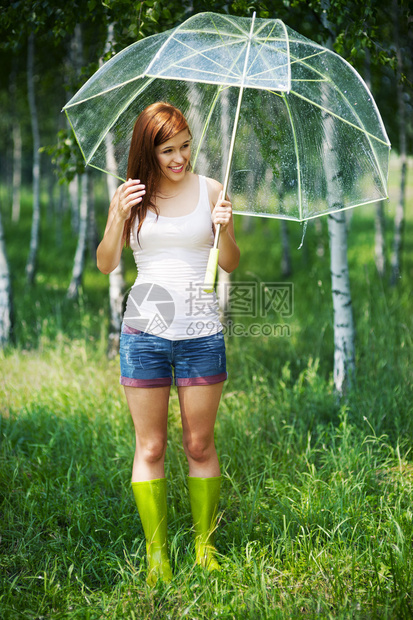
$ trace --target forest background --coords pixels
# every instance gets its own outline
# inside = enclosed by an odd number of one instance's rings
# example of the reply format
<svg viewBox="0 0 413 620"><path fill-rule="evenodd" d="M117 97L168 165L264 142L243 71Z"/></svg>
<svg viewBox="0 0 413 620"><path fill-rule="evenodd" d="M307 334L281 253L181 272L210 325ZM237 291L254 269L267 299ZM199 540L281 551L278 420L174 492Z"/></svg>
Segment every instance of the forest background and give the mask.
<svg viewBox="0 0 413 620"><path fill-rule="evenodd" d="M227 2L94 0L66 2L32 1L0 2L0 103L0 305L1 309L0 456L0 613L3 618L349 618L410 618L413 614L413 567L412 278L413 187L407 175L412 149L412 17L409 2L367 0ZM104 174L86 173L61 108L103 61L135 40L164 30L203 10L280 18L302 34L325 45L329 41L361 73L373 92L392 144L388 202L349 211L346 221L347 251L355 329L355 380L341 393L334 382L334 329L327 221L324 217L309 224L303 247L298 251L302 233L299 224L236 216L235 227L243 258L231 282L247 283L250 292L273 282L290 293L291 313L275 306L255 317L230 308L227 338L229 375L217 424L217 442L224 479L217 543L222 556L222 572L210 579L194 566L177 397L171 399L168 457L170 543L175 576L171 585L148 591L145 582L145 549L129 486L134 435L118 380L116 304L109 296L108 278L95 269L95 250L105 223L110 191ZM134 264L128 253L117 285L119 301L134 281Z"/></svg>

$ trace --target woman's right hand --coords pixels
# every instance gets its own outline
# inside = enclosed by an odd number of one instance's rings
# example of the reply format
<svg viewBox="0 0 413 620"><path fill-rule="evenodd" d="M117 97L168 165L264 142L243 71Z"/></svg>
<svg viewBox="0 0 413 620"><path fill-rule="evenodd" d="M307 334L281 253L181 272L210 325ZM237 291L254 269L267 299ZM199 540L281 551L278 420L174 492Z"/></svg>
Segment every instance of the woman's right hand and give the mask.
<svg viewBox="0 0 413 620"><path fill-rule="evenodd" d="M145 185L140 182L140 180L130 179L118 187L118 206L117 211L122 220L127 221L130 216L132 207L141 202L146 191L145 189Z"/></svg>
<svg viewBox="0 0 413 620"><path fill-rule="evenodd" d="M130 179L118 187L111 201L105 230L103 238L97 249L97 265L100 271L107 274L112 272L116 268L119 263L125 238L125 223L130 217L132 207L141 202L145 192L145 185L140 183L140 180Z"/></svg>

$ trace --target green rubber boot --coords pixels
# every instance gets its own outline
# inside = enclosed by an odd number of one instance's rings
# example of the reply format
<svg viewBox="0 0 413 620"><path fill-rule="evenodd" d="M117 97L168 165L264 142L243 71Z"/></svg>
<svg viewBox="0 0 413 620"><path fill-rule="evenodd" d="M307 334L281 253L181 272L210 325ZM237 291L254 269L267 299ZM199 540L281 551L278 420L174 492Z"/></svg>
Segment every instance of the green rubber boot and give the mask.
<svg viewBox="0 0 413 620"><path fill-rule="evenodd" d="M140 517L146 540L146 545L148 564L148 571L147 582L149 586L154 586L159 578L165 582L170 582L172 578L172 573L169 561L167 547L167 525L166 478L140 482L132 482L132 487L136 503Z"/></svg>
<svg viewBox="0 0 413 620"><path fill-rule="evenodd" d="M214 539L221 483L221 476L208 478L188 477L188 484L192 516L194 525L196 558L196 563L206 568L210 571L221 570L215 556L216 552L214 545Z"/></svg>

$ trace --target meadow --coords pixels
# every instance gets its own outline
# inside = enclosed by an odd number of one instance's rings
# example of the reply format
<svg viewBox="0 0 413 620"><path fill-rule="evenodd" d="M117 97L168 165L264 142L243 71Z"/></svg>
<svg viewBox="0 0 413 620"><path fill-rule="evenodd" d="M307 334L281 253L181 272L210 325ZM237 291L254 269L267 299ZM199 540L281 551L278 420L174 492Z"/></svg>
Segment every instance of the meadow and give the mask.
<svg viewBox="0 0 413 620"><path fill-rule="evenodd" d="M252 321L288 325L288 330L275 335L227 336L228 377L216 427L216 441L222 467L223 487L216 541L222 570L209 576L195 565L177 394L172 390L167 458L169 539L174 579L151 590L145 583L145 543L129 483L133 452L133 429L118 377L118 359L106 359L108 320L107 277L99 273L89 255L81 295L75 303L66 299L75 244L68 213L61 223L43 194L43 219L37 281L31 289L24 283L24 267L30 227L30 194L24 194L21 222L13 225L7 213L3 213L15 298L15 343L0 355L0 617L7 619L110 619L269 620L285 618L411 618L413 614L413 423L412 372L413 190L410 182L401 279L394 288L378 276L374 262L374 208L355 209L349 221L349 257L356 335L357 382L352 391L339 400L333 386L333 320L330 284L327 221L310 225L300 251L301 226L289 223L293 271L287 280L281 277L280 222L255 218L247 228L239 215L236 219L236 231L243 258L233 280L240 283L291 283L295 298L291 316L282 318L273 310L264 317L232 317L233 321L247 327ZM386 206L387 259L390 255L397 182L397 172L391 176L391 202ZM134 270L130 255L126 262L126 280L132 285Z"/></svg>

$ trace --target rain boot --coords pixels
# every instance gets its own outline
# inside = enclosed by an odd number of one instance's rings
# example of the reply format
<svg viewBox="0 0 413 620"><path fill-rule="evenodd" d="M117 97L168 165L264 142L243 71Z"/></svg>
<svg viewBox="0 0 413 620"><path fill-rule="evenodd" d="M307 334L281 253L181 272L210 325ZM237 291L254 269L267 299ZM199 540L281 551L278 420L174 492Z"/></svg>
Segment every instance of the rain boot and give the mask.
<svg viewBox="0 0 413 620"><path fill-rule="evenodd" d="M206 568L210 571L217 570L221 570L215 556L216 552L214 545L214 539L219 498L221 483L221 476L208 478L188 477L188 484L192 516L194 525L196 558L196 563Z"/></svg>
<svg viewBox="0 0 413 620"><path fill-rule="evenodd" d="M140 482L132 482L132 487L136 503L142 524L146 540L146 547L148 563L148 571L147 582L149 586L154 586L159 578L168 583L172 578L172 574L167 551L167 527L166 478Z"/></svg>

